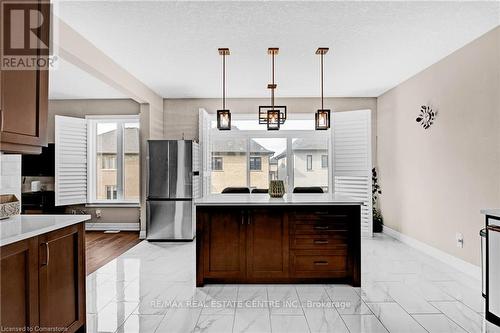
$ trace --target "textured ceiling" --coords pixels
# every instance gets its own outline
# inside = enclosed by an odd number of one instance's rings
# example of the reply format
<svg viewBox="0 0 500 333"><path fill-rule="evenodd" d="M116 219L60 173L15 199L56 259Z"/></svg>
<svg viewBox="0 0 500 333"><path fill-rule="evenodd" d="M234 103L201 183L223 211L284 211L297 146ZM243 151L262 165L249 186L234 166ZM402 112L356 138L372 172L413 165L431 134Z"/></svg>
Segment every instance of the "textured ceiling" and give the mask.
<svg viewBox="0 0 500 333"><path fill-rule="evenodd" d="M500 24L500 2L240 2L161 2L71 1L59 3L59 16L118 63L159 94L166 98L217 97L221 96L221 62L217 52L217 47L228 47L232 50L227 62L227 97L261 97L270 95L265 87L270 79L270 60L266 53L267 47L281 47L277 60L277 96L290 97L315 96L319 95L319 58L313 53L318 46L330 47L330 51L325 57L325 96L377 96L434 63ZM51 80L51 96L68 96L75 92L78 96L91 98L108 92L97 89L91 81L74 75L81 75L63 65L59 72ZM77 92L65 83L74 82Z"/></svg>

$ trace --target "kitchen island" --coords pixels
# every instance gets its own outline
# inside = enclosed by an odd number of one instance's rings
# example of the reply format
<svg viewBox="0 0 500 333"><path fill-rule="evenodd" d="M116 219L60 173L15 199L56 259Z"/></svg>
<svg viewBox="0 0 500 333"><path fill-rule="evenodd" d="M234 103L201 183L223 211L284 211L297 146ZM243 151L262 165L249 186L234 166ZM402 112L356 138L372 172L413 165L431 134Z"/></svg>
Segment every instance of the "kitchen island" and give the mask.
<svg viewBox="0 0 500 333"><path fill-rule="evenodd" d="M271 198L266 194L218 194L204 197L195 201L196 210L197 286L202 286L206 283L346 283L356 287L361 285L361 201L337 194L288 194L281 198Z"/></svg>
<svg viewBox="0 0 500 333"><path fill-rule="evenodd" d="M90 215L18 215L5 220L0 220L0 325L2 331L85 332L86 313L85 298L85 258L84 221L89 220Z"/></svg>

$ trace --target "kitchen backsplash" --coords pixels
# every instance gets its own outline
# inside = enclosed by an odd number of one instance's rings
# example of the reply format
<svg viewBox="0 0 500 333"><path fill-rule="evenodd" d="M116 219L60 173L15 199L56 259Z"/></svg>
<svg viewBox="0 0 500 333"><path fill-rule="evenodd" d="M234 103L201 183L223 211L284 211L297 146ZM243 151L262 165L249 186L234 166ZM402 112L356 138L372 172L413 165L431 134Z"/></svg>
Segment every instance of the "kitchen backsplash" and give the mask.
<svg viewBox="0 0 500 333"><path fill-rule="evenodd" d="M7 154L0 153L0 194L14 194L21 202L21 155L17 155Z"/></svg>

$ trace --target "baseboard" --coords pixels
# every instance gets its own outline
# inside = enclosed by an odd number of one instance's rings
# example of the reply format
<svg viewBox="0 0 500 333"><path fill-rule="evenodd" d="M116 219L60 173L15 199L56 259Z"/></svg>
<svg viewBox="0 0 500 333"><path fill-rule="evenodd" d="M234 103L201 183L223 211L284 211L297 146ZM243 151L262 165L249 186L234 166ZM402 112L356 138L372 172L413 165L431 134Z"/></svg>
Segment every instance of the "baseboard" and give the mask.
<svg viewBox="0 0 500 333"><path fill-rule="evenodd" d="M447 253L401 233L388 227L384 225L383 228L383 233L404 243L430 256L451 266L457 270L467 274L472 277L478 280L481 280L481 267L474 265L454 256Z"/></svg>
<svg viewBox="0 0 500 333"><path fill-rule="evenodd" d="M86 230L91 231L103 231L110 230L131 231L139 231L140 227L139 223L99 223L89 222L85 224Z"/></svg>

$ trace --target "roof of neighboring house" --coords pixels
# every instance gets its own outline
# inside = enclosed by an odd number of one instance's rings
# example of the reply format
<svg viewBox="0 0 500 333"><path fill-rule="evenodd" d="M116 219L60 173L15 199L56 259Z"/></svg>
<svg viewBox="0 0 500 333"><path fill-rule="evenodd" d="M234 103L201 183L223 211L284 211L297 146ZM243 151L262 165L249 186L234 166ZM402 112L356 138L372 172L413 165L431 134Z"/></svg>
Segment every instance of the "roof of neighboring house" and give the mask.
<svg viewBox="0 0 500 333"><path fill-rule="evenodd" d="M108 154L116 154L117 148L116 130L113 130L97 135L97 153ZM125 154L139 154L139 143L138 128L124 128L124 144Z"/></svg>
<svg viewBox="0 0 500 333"><path fill-rule="evenodd" d="M212 153L246 153L247 149L246 144L246 138L232 138L230 139L216 139L212 141ZM250 142L250 154L270 155L274 155L274 151L269 150L264 147L252 139Z"/></svg>
<svg viewBox="0 0 500 333"><path fill-rule="evenodd" d="M319 138L300 138L294 140L292 144L292 151L328 151L328 142L323 139ZM286 157L286 151L285 151L274 157L277 160Z"/></svg>

